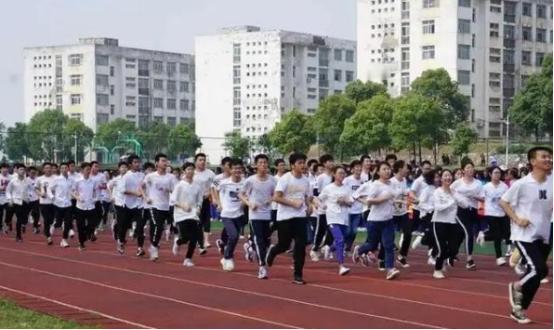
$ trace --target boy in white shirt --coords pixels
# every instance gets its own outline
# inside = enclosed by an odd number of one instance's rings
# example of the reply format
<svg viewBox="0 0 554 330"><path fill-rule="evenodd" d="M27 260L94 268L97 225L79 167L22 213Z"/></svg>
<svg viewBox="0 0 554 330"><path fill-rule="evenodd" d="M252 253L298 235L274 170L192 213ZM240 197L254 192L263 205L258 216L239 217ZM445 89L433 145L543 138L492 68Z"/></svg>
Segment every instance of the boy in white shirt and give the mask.
<svg viewBox="0 0 554 330"><path fill-rule="evenodd" d="M320 256L320 249L322 249L324 253L324 258L328 260L330 255L330 246L332 245L333 239L332 235L327 225L326 212L322 208L318 208L318 218L314 235L314 243L310 255L313 261L318 261ZM334 158L330 155L326 154L321 156L319 161L324 167L324 173L317 177L317 188L318 194L328 185L332 182L332 171L334 167Z"/></svg>
<svg viewBox="0 0 554 330"><path fill-rule="evenodd" d="M38 178L36 182L36 191L40 198L39 203L40 210L43 220L44 234L49 242L50 241L53 234L54 230L55 206L53 204L53 200L47 196L48 187L53 183L55 177L52 173L52 164L47 162L42 165L42 171L43 175Z"/></svg>
<svg viewBox="0 0 554 330"><path fill-rule="evenodd" d="M63 231L62 240L60 244L61 247L65 248L69 247L68 239L69 237L69 232L73 225L72 202L72 192L74 181L69 176L69 168L67 163L61 163L60 168L60 175L56 177L48 191L49 196L53 201L56 208L56 218L60 220L63 224ZM48 244L51 244L51 239Z"/></svg>
<svg viewBox="0 0 554 330"><path fill-rule="evenodd" d="M179 246L188 243L188 247L183 265L186 267L190 267L194 266L192 259L193 254L201 233L198 229L200 225L199 220L199 216L204 198L202 187L193 181L195 170L195 164L187 162L183 166L184 175L181 181L177 183L173 192L172 199L174 203L174 220L178 230L179 236L174 238L173 254L177 255L179 250Z"/></svg>
<svg viewBox="0 0 554 330"><path fill-rule="evenodd" d="M82 177L73 184L73 196L76 200L76 212L79 246L80 251L85 251L85 242L92 237L90 237L90 229L97 224L97 214L95 209L96 193L97 190L95 181L90 177L91 167L90 163L84 162L81 165L81 169Z"/></svg>
<svg viewBox="0 0 554 330"><path fill-rule="evenodd" d="M21 163L17 170L16 177L9 182L6 191L6 196L10 206L13 207L14 212L16 215L16 242L22 242L22 227L26 220L26 210L29 196L28 192L29 186L29 181L25 177L26 168Z"/></svg>
<svg viewBox="0 0 554 330"><path fill-rule="evenodd" d="M118 253L123 254L126 241L126 235L127 231L135 221L136 225L134 232L137 241L137 249L136 256L140 257L145 255L143 247L145 238L144 233L144 219L142 215L143 203L143 198L144 194L143 187L144 174L140 171L141 165L141 161L138 156L133 154L128 157L128 161L130 169L121 179L121 188L123 192L123 216L118 219L118 227L119 231L118 238Z"/></svg>
<svg viewBox="0 0 554 330"><path fill-rule="evenodd" d="M3 162L0 166L0 231L3 228L5 220L4 219L5 214L7 215L7 211L9 206L8 201L6 195L6 190L11 178L10 179L9 172L9 165ZM3 230L6 234L8 229L6 224L6 226Z"/></svg>
<svg viewBox="0 0 554 330"><path fill-rule="evenodd" d="M212 184L216 175L211 169L207 168L207 156L203 153L199 153L195 155L195 171L193 181L199 185L202 191L203 198L200 216L200 233L202 236L198 242L200 249L206 250L204 249L210 246L208 238L210 234L211 228L210 203L211 191Z"/></svg>
<svg viewBox="0 0 554 330"><path fill-rule="evenodd" d="M512 310L511 317L522 325L532 322L525 314L540 286L540 282L548 273L548 267L546 261L550 252L548 242L550 237L553 199L552 175L548 175L552 172L552 150L545 147L535 147L528 151L528 160L532 168L531 173L514 183L502 197L500 205L512 221L510 238L516 245L520 253L527 260L527 268L525 273L519 281L509 283L509 293Z"/></svg>

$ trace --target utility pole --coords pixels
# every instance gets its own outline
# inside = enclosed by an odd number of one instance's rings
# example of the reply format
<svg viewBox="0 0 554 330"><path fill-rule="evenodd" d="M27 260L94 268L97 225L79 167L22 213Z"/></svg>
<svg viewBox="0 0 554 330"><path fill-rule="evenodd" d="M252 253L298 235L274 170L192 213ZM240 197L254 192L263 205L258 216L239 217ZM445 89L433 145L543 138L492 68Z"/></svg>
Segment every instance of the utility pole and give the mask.
<svg viewBox="0 0 554 330"><path fill-rule="evenodd" d="M509 166L508 156L509 154L509 141L510 143L509 136L509 128L510 124L509 119L509 115L507 115L506 120L506 135L505 133L506 138L505 147L505 165L507 169Z"/></svg>

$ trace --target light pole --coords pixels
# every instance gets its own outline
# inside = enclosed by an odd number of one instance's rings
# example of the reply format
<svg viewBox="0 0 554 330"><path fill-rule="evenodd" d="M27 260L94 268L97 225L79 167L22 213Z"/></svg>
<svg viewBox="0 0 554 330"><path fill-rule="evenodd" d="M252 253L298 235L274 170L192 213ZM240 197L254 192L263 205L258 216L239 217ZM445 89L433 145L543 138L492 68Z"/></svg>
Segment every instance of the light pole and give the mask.
<svg viewBox="0 0 554 330"><path fill-rule="evenodd" d="M509 151L509 128L510 124L509 119L509 115L507 115L505 123L506 123L506 132L505 137L506 135L505 150L505 165L507 169L509 165L508 157Z"/></svg>

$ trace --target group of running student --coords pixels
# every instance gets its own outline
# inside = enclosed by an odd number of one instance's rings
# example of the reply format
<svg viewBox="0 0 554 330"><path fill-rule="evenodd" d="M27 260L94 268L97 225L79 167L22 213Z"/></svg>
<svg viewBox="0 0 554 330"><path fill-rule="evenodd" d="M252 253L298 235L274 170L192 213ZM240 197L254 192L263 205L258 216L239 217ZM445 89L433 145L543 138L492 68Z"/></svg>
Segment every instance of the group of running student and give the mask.
<svg viewBox="0 0 554 330"><path fill-rule="evenodd" d="M209 243L211 207L216 208L224 227L220 238L215 243L222 256L220 263L224 271L233 271L236 247L246 225L250 228L250 237L243 247L247 259L258 263L258 278L265 279L277 256L285 252L292 252L294 264L293 283L304 284L303 271L307 244L311 244L309 255L313 261L336 258L340 276L350 273L344 258L350 253L354 263L376 263L380 271L386 271L386 280L396 279L400 272L395 266L409 267L408 252L422 244L428 247L428 264L434 266L433 278L445 279L446 266L453 267L463 242L466 254L465 267L469 270L476 270L473 254L474 242L494 241L497 265L501 266L507 263L502 254L502 242L507 245L506 257L515 246L510 262L516 265L520 280L510 284L511 317L521 323L529 323L526 312L540 284L548 274L546 260L551 248L552 188L552 150L538 147L528 152L531 173L518 181L503 182L503 171L496 165L487 169L491 181L484 185L475 178L475 169L471 160L464 160L459 171L435 168L427 161L421 162L419 177L409 183L412 170L409 164L391 155L375 166L367 155L347 166L336 165L331 154L309 162L304 154L290 154L288 173L284 159L275 160L276 173L271 176L269 158L261 153L254 158L255 173L248 177L242 161L225 157L221 163L222 174L217 175L207 167L206 155L201 153L178 169L171 169L166 154L155 155L155 163L142 165L139 156L132 155L118 165L118 173L112 178L101 172L98 162L82 163L78 174L74 162L63 163L57 168L51 163L43 164L40 177L35 168L16 165L10 177L7 165L0 165L0 219L5 212L5 231L11 230L12 216L16 215L16 240L21 242L27 220L31 217L35 233L40 229L39 219L41 214L47 243L51 246L54 228L63 228L61 247L68 247L76 223L80 251L85 250L86 241L95 241L97 230L104 225L112 202L115 212L112 228L117 252L125 255L128 235L136 241L138 257L145 256L145 228L149 229L149 259L158 260L162 234L174 234L172 253L178 256L181 245L188 245L183 266L191 267L194 250L198 247L201 255L206 253ZM365 227L368 236L363 244L354 246L359 226ZM484 221L478 215L478 203L484 203ZM277 241L272 246L271 235L277 230ZM394 241L397 230L401 235L397 246ZM409 217L409 205L413 205L413 216Z"/></svg>

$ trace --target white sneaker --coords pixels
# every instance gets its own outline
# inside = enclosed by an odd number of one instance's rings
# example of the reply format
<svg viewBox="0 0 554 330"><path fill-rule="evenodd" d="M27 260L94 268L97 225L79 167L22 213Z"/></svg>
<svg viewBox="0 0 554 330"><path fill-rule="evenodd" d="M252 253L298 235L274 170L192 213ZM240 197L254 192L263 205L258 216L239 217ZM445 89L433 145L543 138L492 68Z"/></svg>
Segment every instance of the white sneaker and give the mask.
<svg viewBox="0 0 554 330"><path fill-rule="evenodd" d="M315 251L311 250L313 251L310 251L310 257L313 262L318 262L320 260L319 255L319 253Z"/></svg>
<svg viewBox="0 0 554 330"><path fill-rule="evenodd" d="M117 244L117 252L122 255L125 253L125 249L124 244L118 241Z"/></svg>
<svg viewBox="0 0 554 330"><path fill-rule="evenodd" d="M262 266L259 267L258 275L258 279L267 279L268 277L268 273L266 267Z"/></svg>
<svg viewBox="0 0 554 330"><path fill-rule="evenodd" d="M549 279L545 277L546 278L543 278L540 282L541 284L545 284L549 283Z"/></svg>
<svg viewBox="0 0 554 330"><path fill-rule="evenodd" d="M69 243L64 239L62 239L60 243L60 245L62 248L66 248L69 247Z"/></svg>
<svg viewBox="0 0 554 330"><path fill-rule="evenodd" d="M352 255L352 260L354 264L356 264L360 262L360 256L359 252L360 246L358 245L356 245L353 250Z"/></svg>
<svg viewBox="0 0 554 330"><path fill-rule="evenodd" d="M421 242L423 237L420 233L420 235L417 235L412 243L411 247L415 250L416 249L421 245Z"/></svg>
<svg viewBox="0 0 554 330"><path fill-rule="evenodd" d="M227 266L227 271L233 271L235 266L234 261L233 259L229 259L228 261L227 259L228 268Z"/></svg>
<svg viewBox="0 0 554 330"><path fill-rule="evenodd" d="M150 246L149 250L150 260L153 261L157 261L159 257L158 252L158 248L154 247L155 246Z"/></svg>
<svg viewBox="0 0 554 330"><path fill-rule="evenodd" d="M479 231L478 235L476 239L476 243L480 245L481 247L484 246L485 240L485 233L483 231Z"/></svg>
<svg viewBox="0 0 554 330"><path fill-rule="evenodd" d="M339 275L342 276L343 276L349 273L350 271L350 269L341 265L339 268Z"/></svg>
<svg viewBox="0 0 554 330"><path fill-rule="evenodd" d="M501 258L497 258L496 261L496 265L498 266L502 266L506 264L507 262L505 258L503 257L499 257Z"/></svg>
<svg viewBox="0 0 554 330"><path fill-rule="evenodd" d="M445 277L445 276L443 272L439 270L435 270L433 273L433 278L438 279L444 279Z"/></svg>
<svg viewBox="0 0 554 330"><path fill-rule="evenodd" d="M221 258L220 260L220 264L221 264L223 270L226 271L227 269L227 263L225 258Z"/></svg>
<svg viewBox="0 0 554 330"><path fill-rule="evenodd" d="M53 236L54 234L55 228L53 224L50 226L49 233L50 231L50 236Z"/></svg>
<svg viewBox="0 0 554 330"><path fill-rule="evenodd" d="M387 273L386 279L389 280L391 280L397 277L400 273L401 272L397 269L395 268L391 268Z"/></svg>
<svg viewBox="0 0 554 330"><path fill-rule="evenodd" d="M434 259L431 255L428 259L427 264L430 265L434 266L436 263L435 257Z"/></svg>
<svg viewBox="0 0 554 330"><path fill-rule="evenodd" d="M191 259L187 258L186 258L183 263L183 266L188 267L193 267L194 265L194 264Z"/></svg>
<svg viewBox="0 0 554 330"><path fill-rule="evenodd" d="M331 258L331 248L327 245L326 245L321 248L324 258L324 260L330 260Z"/></svg>
<svg viewBox="0 0 554 330"><path fill-rule="evenodd" d="M172 248L172 254L176 256L178 255L180 248L180 246L178 244L178 237L175 237L174 240Z"/></svg>
<svg viewBox="0 0 554 330"><path fill-rule="evenodd" d="M47 245L52 245L53 244L53 240L51 236L47 238Z"/></svg>
<svg viewBox="0 0 554 330"><path fill-rule="evenodd" d="M68 235L69 233L69 237L72 238L75 236L75 233L73 229L70 229Z"/></svg>

